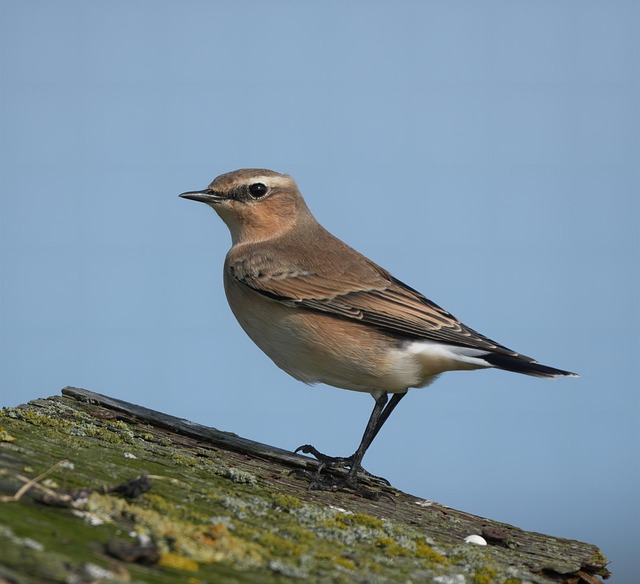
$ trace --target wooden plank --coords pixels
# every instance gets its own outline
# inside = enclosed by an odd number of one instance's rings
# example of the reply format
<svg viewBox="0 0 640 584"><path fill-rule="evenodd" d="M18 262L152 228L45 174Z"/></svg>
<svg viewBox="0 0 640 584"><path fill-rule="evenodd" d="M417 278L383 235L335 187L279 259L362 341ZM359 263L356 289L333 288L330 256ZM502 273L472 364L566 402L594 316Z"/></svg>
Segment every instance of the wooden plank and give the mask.
<svg viewBox="0 0 640 584"><path fill-rule="evenodd" d="M361 512L414 525L436 541L449 544L459 543L472 534L482 535L495 550L502 561L521 567L526 566L532 573L549 575L564 581L589 582L587 577L596 573L607 575L606 560L598 548L594 545L523 530L513 526L457 510L407 494L390 487L384 490L393 495L394 502L384 499L373 501L351 495L351 505ZM315 470L318 465L316 460L235 435L83 389L67 387L62 390L62 394L81 401L96 404L135 417L140 420L210 444L222 449L247 455L293 468ZM314 500L323 499L329 504L339 504L345 493L320 492L313 495ZM287 486L283 484L283 490L287 491Z"/></svg>

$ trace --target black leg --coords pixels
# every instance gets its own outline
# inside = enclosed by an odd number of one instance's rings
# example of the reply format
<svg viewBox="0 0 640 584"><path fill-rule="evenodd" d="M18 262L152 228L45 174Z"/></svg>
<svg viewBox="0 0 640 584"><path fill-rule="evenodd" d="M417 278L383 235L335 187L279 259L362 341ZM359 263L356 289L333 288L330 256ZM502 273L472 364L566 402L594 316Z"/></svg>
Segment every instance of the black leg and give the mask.
<svg viewBox="0 0 640 584"><path fill-rule="evenodd" d="M361 467L361 463L364 455L393 410L399 402L407 393L395 393L389 402L387 394L382 394L377 400L359 446L355 453L351 458L351 466L347 477L354 478Z"/></svg>
<svg viewBox="0 0 640 584"><path fill-rule="evenodd" d="M384 409L381 415L377 424L374 432L369 442L368 447L375 438L382 427L392 412L403 397L406 396L407 392L403 393L394 393L391 399Z"/></svg>
<svg viewBox="0 0 640 584"><path fill-rule="evenodd" d="M371 475L362 469L361 462L367 450L392 412L400 401L407 394L406 393L395 393L389 402L388 394L383 394L378 397L366 427L360 444L354 454L347 458L326 456L318 451L311 445L303 445L295 451L311 454L327 466L334 466L339 465L350 468L345 479L337 481L323 481L316 478L312 479L311 488L338 490L345 487L349 487L369 498L376 498L378 493L357 485L357 473L362 470L367 476L376 478L389 485L385 479ZM304 470L303 475L310 476Z"/></svg>

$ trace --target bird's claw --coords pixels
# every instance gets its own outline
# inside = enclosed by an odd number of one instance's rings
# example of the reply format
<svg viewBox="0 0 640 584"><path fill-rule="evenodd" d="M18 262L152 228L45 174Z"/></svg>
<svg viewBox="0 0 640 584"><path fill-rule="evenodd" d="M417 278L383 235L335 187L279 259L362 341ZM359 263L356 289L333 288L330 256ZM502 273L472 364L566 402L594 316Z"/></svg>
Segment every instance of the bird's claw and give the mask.
<svg viewBox="0 0 640 584"><path fill-rule="evenodd" d="M308 444L305 444L295 449L294 453L299 453L310 454L320 462L322 463L321 469L325 467L337 468L343 468L350 467L353 461L353 457L334 457L326 455L320 452L314 447Z"/></svg>
<svg viewBox="0 0 640 584"><path fill-rule="evenodd" d="M394 502L396 501L391 494L383 491L379 491L367 488L354 478L349 476L339 479L329 476L320 476L319 472L314 474L302 469L294 469L290 474L309 480L308 489L334 492L341 491L352 491L369 500L378 501L382 498L385 497Z"/></svg>
<svg viewBox="0 0 640 584"><path fill-rule="evenodd" d="M347 457L334 457L326 455L320 452L312 445L306 444L295 449L294 453L299 453L310 454L321 463L317 473L322 472L325 468L334 469L347 469L352 467L354 459L354 455ZM391 486L391 483L386 479L377 475L372 474L361 466L357 470L357 474L361 474L368 479L382 484L386 486Z"/></svg>

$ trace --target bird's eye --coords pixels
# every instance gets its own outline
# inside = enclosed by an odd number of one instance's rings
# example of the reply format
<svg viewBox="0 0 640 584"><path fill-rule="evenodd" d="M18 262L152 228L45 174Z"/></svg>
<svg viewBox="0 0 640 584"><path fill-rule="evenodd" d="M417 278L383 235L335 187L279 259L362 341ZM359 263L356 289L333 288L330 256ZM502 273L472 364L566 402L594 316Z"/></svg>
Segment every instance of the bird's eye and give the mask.
<svg viewBox="0 0 640 584"><path fill-rule="evenodd" d="M252 197L257 199L265 196L268 190L267 186L261 183L254 183L249 186L249 192Z"/></svg>

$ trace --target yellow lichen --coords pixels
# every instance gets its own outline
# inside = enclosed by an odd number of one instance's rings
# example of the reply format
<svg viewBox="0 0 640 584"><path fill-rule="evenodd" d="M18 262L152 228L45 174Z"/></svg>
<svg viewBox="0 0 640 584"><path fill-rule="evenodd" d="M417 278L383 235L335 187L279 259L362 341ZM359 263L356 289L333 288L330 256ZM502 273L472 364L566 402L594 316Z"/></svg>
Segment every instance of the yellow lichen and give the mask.
<svg viewBox="0 0 640 584"><path fill-rule="evenodd" d="M472 582L475 584L492 584L495 580L497 573L495 569L488 566L484 566L476 569L473 578Z"/></svg>
<svg viewBox="0 0 640 584"><path fill-rule="evenodd" d="M158 563L162 566L175 569L194 572L198 570L199 566L198 563L184 556L171 552L169 552L162 555Z"/></svg>
<svg viewBox="0 0 640 584"><path fill-rule="evenodd" d="M296 509L302 507L302 502L296 497L288 495L276 493L273 497L274 501L274 506L279 507L285 510Z"/></svg>
<svg viewBox="0 0 640 584"><path fill-rule="evenodd" d="M337 557L339 558L335 558L334 562L338 565L350 571L355 569L356 565L354 561L348 558L344 557Z"/></svg>
<svg viewBox="0 0 640 584"><path fill-rule="evenodd" d="M189 467L193 467L197 465L198 461L193 457L177 453L172 453L171 458L175 463L181 466Z"/></svg>
<svg viewBox="0 0 640 584"><path fill-rule="evenodd" d="M16 440L16 438L8 433L5 429L4 427L0 427L0 442L12 442Z"/></svg>
<svg viewBox="0 0 640 584"><path fill-rule="evenodd" d="M417 538L414 542L416 547L415 552L416 557L429 560L430 562L437 563L445 564L449 562L448 558L441 554L437 552L429 545L424 541Z"/></svg>
<svg viewBox="0 0 640 584"><path fill-rule="evenodd" d="M383 521L370 515L365 514L361 513L356 513L354 514L345 516L351 519L351 524L356 524L360 525L374 529L378 529L383 527Z"/></svg>
<svg viewBox="0 0 640 584"><path fill-rule="evenodd" d="M375 547L382 548L387 555L392 556L398 556L405 557L413 555L411 551L399 545L396 541L389 537L382 537L377 539L374 543Z"/></svg>
<svg viewBox="0 0 640 584"><path fill-rule="evenodd" d="M260 565L261 555L256 545L242 540L230 534L224 525L218 524L199 525L183 519L173 513L161 512L144 506L140 503L135 503L111 496L92 493L87 504L87 510L97 516L108 520L133 522L137 531L148 534L157 544L163 554L174 553L198 563L213 563L227 560L249 566Z"/></svg>
<svg viewBox="0 0 640 584"><path fill-rule="evenodd" d="M369 515L361 513L337 513L334 517L323 522L323 525L333 528L344 529L357 525L374 529L379 529L383 527L383 521Z"/></svg>
<svg viewBox="0 0 640 584"><path fill-rule="evenodd" d="M27 409L16 408L14 411L18 413L18 418L33 425L40 426L48 426L54 428L68 428L74 425L73 421L54 418L46 415L37 413Z"/></svg>

